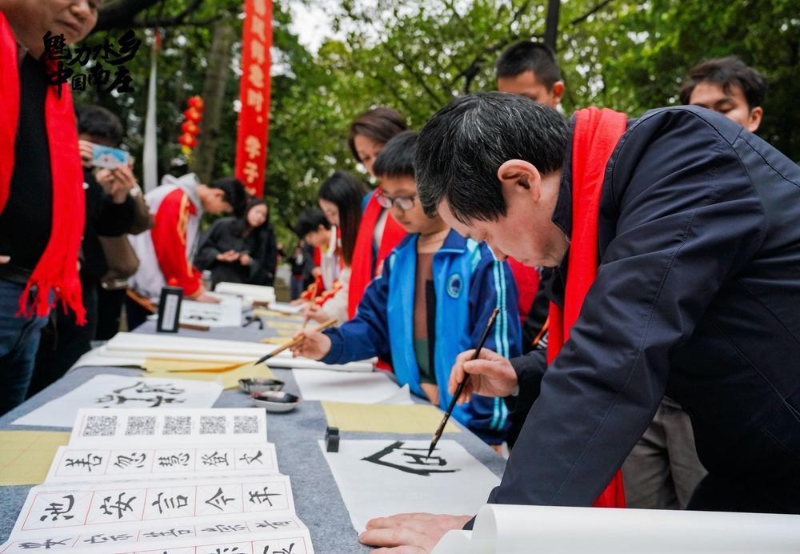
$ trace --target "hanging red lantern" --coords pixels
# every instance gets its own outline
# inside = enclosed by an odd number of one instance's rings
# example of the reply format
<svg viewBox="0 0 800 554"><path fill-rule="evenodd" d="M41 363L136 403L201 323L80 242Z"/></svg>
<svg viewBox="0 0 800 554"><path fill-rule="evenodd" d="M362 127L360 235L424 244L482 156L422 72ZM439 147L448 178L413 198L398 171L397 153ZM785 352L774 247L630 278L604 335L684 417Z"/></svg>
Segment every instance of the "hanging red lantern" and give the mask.
<svg viewBox="0 0 800 554"><path fill-rule="evenodd" d="M199 123L202 118L202 114L195 108L191 107L186 110L183 113L186 119L195 123Z"/></svg>
<svg viewBox="0 0 800 554"><path fill-rule="evenodd" d="M194 148L196 146L197 142L194 136L188 133L184 133L179 137L178 141L180 145L186 146L190 148Z"/></svg>
<svg viewBox="0 0 800 554"><path fill-rule="evenodd" d="M188 103L189 106L196 109L198 112L202 112L204 108L204 102L201 97L196 95L189 98Z"/></svg>
<svg viewBox="0 0 800 554"><path fill-rule="evenodd" d="M193 135L197 135L199 132L199 127L195 122L191 121L185 121L181 126L181 132L186 133Z"/></svg>

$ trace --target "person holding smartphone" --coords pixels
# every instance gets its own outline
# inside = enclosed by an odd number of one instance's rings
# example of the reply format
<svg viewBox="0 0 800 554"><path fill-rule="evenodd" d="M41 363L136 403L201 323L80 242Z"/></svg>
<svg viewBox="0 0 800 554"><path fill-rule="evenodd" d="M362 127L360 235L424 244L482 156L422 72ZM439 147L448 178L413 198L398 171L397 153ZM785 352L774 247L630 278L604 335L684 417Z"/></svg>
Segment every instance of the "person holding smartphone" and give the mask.
<svg viewBox="0 0 800 554"><path fill-rule="evenodd" d="M96 167L94 152L101 150L116 150L122 141L124 131L120 119L107 109L96 105L82 105L75 108L78 133L78 143L83 171L86 210L81 247L81 261L79 273L86 316L86 325L78 325L74 314L56 310L51 314L53 329L46 328L39 350L32 380L28 392L28 398L58 379L84 354L90 350L98 325L98 311L101 280L109 268L99 236L121 236L131 231L136 213L134 200L129 194L138 185L129 165L121 162L130 158L125 151L118 150L117 164L104 163L105 167Z"/></svg>

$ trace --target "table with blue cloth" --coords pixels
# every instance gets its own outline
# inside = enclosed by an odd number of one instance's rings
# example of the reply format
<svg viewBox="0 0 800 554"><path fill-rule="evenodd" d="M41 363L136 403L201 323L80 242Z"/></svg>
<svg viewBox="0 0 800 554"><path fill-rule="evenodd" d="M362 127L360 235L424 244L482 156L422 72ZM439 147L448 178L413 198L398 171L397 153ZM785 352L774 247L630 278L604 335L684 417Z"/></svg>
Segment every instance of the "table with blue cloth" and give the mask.
<svg viewBox="0 0 800 554"><path fill-rule="evenodd" d="M318 443L324 436L328 424L320 401L302 401L295 410L287 413L268 414L268 440L276 445L280 473L290 476L297 516L308 526L315 551L321 553L368 552L369 548L359 543L340 492ZM96 367L80 367L70 371L61 379L0 418L0 430L41 430L62 431L66 428L48 428L11 425L14 420L55 399L100 374L139 376L141 371L133 369ZM0 544L8 539L31 486L0 486ZM473 434L460 425L462 432L451 434L447 438L456 441L498 476L502 474L506 461ZM187 336L246 341L259 339L270 334L253 325L243 328L219 328L208 331L180 330L180 336ZM435 428L428 434L400 434L341 432L342 440L356 439L429 440ZM236 390L224 390L213 407L228 408L253 406L251 398ZM300 394L291 370L271 369L276 377L286 383L285 390L295 394ZM149 321L135 332L153 333L156 325Z"/></svg>

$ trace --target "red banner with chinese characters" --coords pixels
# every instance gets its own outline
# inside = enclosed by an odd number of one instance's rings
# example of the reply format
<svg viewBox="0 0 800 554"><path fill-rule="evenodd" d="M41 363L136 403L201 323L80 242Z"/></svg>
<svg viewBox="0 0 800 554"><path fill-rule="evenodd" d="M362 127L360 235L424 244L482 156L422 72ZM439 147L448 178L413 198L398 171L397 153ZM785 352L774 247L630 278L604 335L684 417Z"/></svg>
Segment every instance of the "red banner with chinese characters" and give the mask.
<svg viewBox="0 0 800 554"><path fill-rule="evenodd" d="M238 124L235 174L245 185L249 194L261 198L263 194L267 153L270 92L270 49L272 42L272 0L245 0L245 14L242 47L242 74L240 82L240 99L241 107Z"/></svg>

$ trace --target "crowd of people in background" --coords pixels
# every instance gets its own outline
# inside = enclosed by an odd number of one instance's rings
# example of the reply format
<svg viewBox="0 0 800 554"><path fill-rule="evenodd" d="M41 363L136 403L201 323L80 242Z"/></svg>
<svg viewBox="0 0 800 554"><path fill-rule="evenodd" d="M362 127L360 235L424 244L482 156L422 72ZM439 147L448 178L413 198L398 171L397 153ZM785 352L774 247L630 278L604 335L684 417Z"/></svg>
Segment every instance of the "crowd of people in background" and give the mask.
<svg viewBox="0 0 800 554"><path fill-rule="evenodd" d="M315 206L309 206L292 222L297 246L284 254L269 216L276 207L248 196L240 179L226 175L204 183L195 175L165 176L160 186L144 195L129 164L106 169L93 166L94 145L124 146L124 125L114 113L96 105L73 106L68 88L59 96L43 80L42 36L50 30L78 43L93 27L98 11L92 3L16 0L0 11L0 234L0 415L58 379L98 340L108 340L124 324L132 330L154 313L163 287L179 287L186 299L218 303L211 289L222 281L274 287L280 259L290 264L288 292L309 320L338 322L324 333L303 329L294 354L337 364L378 355L381 367L419 397L445 409L458 382L473 375L454 417L499 451L504 442L510 450L509 470L490 502L800 512L800 432L797 377L784 368L800 342L796 305L800 238L793 219L800 180L797 167L754 136L762 119L767 80L734 56L705 61L690 70L679 96L685 107L650 112L636 122L609 110L579 110L569 123L557 109L566 88L552 49L526 40L506 48L495 65L497 92L468 95L443 108L418 132L409 130L403 115L390 107L372 107L341 132L365 178L338 169L321 184ZM468 516L422 525L402 517L372 522L362 539L366 544L432 546L445 529L470 523ZM478 361L467 361L494 311L500 313ZM64 10L79 26L64 25Z"/></svg>

